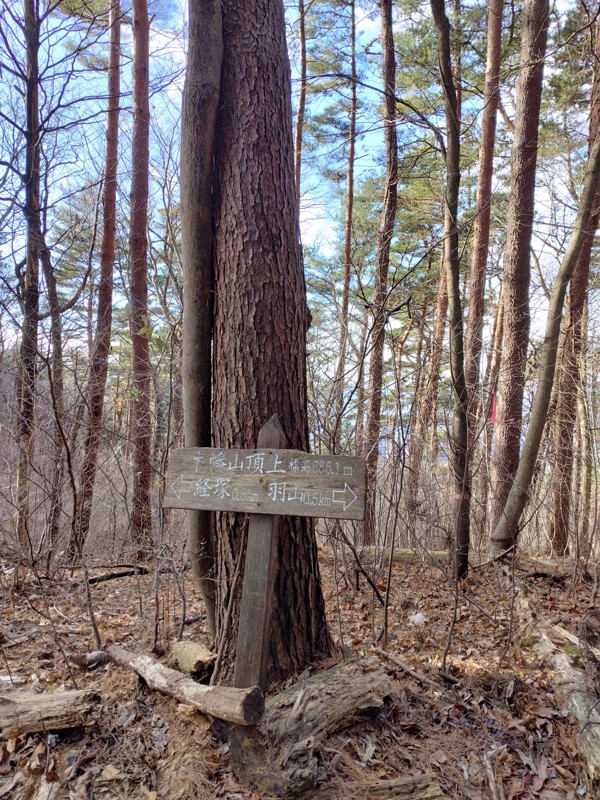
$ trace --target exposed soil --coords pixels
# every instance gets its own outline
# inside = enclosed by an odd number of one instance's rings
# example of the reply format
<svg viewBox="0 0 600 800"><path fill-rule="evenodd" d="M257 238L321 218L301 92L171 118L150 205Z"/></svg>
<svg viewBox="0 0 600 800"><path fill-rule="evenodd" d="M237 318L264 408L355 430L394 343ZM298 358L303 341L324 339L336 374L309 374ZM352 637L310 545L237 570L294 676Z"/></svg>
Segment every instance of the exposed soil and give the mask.
<svg viewBox="0 0 600 800"><path fill-rule="evenodd" d="M390 585L388 639L375 644L383 617L372 590L349 569L345 577L341 562L326 548L321 560L332 633L347 655L387 651L392 658L379 654L393 679L394 692L383 711L331 736L324 751L331 780L343 799L347 781L373 782L399 776L432 773L449 798L560 799L595 796L576 746L577 728L554 697L554 675L535 648L530 624L522 626L511 568L497 563L478 568L455 590L443 563L414 562L394 565ZM258 794L238 785L228 767L228 748L221 727L189 708L142 686L134 673L111 664L84 671L69 664L67 657L96 649L80 573L59 572L52 580L38 579L29 572L18 577L12 566L4 562L1 580L0 678L2 690L56 691L63 687L94 688L103 698L90 727L67 732L19 735L1 743L0 799L178 798L259 798ZM179 634L209 644L202 603L188 573L173 570L97 583L90 587L93 608L103 642L161 655ZM524 567L516 573L540 619L576 634L592 598L592 580L551 569L542 571ZM367 564L380 593L385 597L387 565ZM576 645L555 643L575 660L583 658ZM94 567L92 575L120 570ZM401 664L411 667L417 676L407 673ZM181 625L182 612L189 624Z"/></svg>

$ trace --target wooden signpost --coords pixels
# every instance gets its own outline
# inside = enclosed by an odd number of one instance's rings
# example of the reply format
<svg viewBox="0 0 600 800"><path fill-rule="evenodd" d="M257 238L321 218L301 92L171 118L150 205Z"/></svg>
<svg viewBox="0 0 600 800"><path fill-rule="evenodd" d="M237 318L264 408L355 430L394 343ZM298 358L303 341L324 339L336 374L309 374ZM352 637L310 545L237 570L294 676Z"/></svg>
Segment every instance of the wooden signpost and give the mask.
<svg viewBox="0 0 600 800"><path fill-rule="evenodd" d="M364 459L359 457L311 455L300 451L284 449L284 436L277 417L272 417L260 431L256 450L243 450L208 448L186 448L173 451L166 479L164 507L242 512L250 515L233 686L243 688L257 685L264 688L274 578L279 515L320 517L361 520L364 516L366 476Z"/></svg>

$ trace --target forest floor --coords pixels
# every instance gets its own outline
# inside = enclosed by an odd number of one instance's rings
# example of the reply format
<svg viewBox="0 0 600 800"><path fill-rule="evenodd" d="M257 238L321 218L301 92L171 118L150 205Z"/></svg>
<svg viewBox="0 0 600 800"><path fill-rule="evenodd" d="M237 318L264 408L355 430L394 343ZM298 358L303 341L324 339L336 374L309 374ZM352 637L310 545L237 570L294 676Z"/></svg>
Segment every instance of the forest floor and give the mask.
<svg viewBox="0 0 600 800"><path fill-rule="evenodd" d="M375 782L402 775L433 774L447 797L474 800L487 798L559 800L596 796L577 748L577 724L566 714L555 694L555 674L535 648L536 638L519 615L514 576L540 621L577 633L583 616L591 608L592 580L551 569L545 575L524 565L516 569L496 563L476 568L457 590L446 576L445 565L415 560L392 566L387 651L399 664L379 655L392 678L393 694L380 714L368 716L331 736L323 751L336 797L347 797L343 786L350 782ZM16 587L13 567L1 562L0 687L47 692L65 687L92 688L102 696L91 726L58 734L21 734L0 743L0 799L29 800L108 798L259 800L260 795L238 785L229 768L228 747L205 717L168 697L143 687L134 673L113 663L84 671L69 664L68 657L96 649L87 614L85 584L67 575L40 581L27 574ZM92 605L104 641L147 653L166 651L182 627L184 637L209 644L203 609L189 572L128 576L91 586ZM355 655L372 654L382 615L364 578L358 588L347 583L340 563L327 548L320 557L333 637ZM577 647L562 641L556 645L576 661L581 657ZM383 564L376 579L379 591L385 594L387 569ZM118 569L93 568L94 575ZM406 672L401 665L410 665L417 677ZM181 611L189 624L181 626Z"/></svg>

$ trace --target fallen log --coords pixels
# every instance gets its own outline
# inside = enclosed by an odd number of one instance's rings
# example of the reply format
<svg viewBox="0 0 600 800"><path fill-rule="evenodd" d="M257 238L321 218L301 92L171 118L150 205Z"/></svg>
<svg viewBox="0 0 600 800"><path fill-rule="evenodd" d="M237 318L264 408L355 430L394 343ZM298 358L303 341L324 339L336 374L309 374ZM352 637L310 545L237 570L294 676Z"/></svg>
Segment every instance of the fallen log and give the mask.
<svg viewBox="0 0 600 800"><path fill-rule="evenodd" d="M519 592L515 605L524 621L522 628L522 641L542 656L555 672L555 680L556 694L576 720L578 724L577 745L585 762L589 777L594 781L600 780L600 701L596 693L589 684L584 673L573 665L571 658L565 652L558 652L552 637L558 637L577 644L581 648L587 644L579 638L559 626L546 623L533 611L524 586L516 581ZM588 644L593 653L595 649Z"/></svg>
<svg viewBox="0 0 600 800"><path fill-rule="evenodd" d="M116 645L105 648L116 664L128 667L140 675L151 689L158 690L175 698L180 702L190 705L203 713L234 724L243 726L255 723L260 719L264 709L264 698L259 688L238 689L218 686L207 686L199 684L177 671L165 666L149 656L130 652Z"/></svg>
<svg viewBox="0 0 600 800"><path fill-rule="evenodd" d="M85 689L41 694L32 694L21 692L0 695L0 737L7 738L12 734L59 730L83 726L93 721L90 717L100 701L100 694Z"/></svg>
<svg viewBox="0 0 600 800"><path fill-rule="evenodd" d="M557 695L564 700L570 713L574 716L579 725L578 736L578 747L586 762L587 770L591 779L597 782L600 778L600 720L599 699L597 695L591 691L581 671L573 668L569 657L563 653L556 653L551 658L551 662L556 672L556 687Z"/></svg>
<svg viewBox="0 0 600 800"><path fill-rule="evenodd" d="M379 709L391 691L391 681L376 657L345 662L317 674L268 699L264 715L254 729L234 727L229 734L231 766L236 777L243 785L249 785L261 794L290 797L312 789L327 778L320 747L328 735L353 723L362 713Z"/></svg>

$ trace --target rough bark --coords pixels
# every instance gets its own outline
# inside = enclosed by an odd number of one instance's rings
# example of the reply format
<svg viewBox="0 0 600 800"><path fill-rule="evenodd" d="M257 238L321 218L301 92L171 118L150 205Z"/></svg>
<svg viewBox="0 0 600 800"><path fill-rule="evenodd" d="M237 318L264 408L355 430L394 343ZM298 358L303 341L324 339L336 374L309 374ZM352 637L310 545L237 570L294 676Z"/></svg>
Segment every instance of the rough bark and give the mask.
<svg viewBox="0 0 600 800"><path fill-rule="evenodd" d="M147 0L133 0L133 129L129 250L130 260L130 331L132 343L132 390L130 404L133 457L133 475L131 531L138 557L143 558L151 546L152 538L150 492L152 472L151 460L152 420L150 405L151 372L149 344L147 237L147 217L149 182L149 36L150 30Z"/></svg>
<svg viewBox="0 0 600 800"><path fill-rule="evenodd" d="M504 284L505 300L504 341L498 389L498 415L492 459L492 492L490 514L490 526L495 530L502 513L518 467L522 418L524 385L530 322L529 301L530 269L530 253L534 208L534 198L538 143L538 131L544 59L546 48L549 11L548 0L527 0L525 4L522 31L520 71L517 86L515 117L515 132L511 154L511 180L507 224L506 254L504 264Z"/></svg>
<svg viewBox="0 0 600 800"><path fill-rule="evenodd" d="M227 0L223 4L224 53L220 92L213 206L215 229L215 297L213 427L214 444L219 447L254 447L260 429L273 414L277 415L290 448L308 450L308 427L306 385L306 335L308 316L300 246L294 175L289 63L286 50L283 2L255 0L242 4ZM270 678L288 674L329 650L330 644L325 618L313 528L307 518L282 518L280 527L271 644ZM230 680L237 634L241 580L235 580L237 561L243 556L246 521L221 513L217 522L218 567L217 572L217 649L223 651L218 681ZM231 598L231 614L225 613Z"/></svg>
<svg viewBox="0 0 600 800"><path fill-rule="evenodd" d="M201 712L238 725L248 725L256 723L263 713L264 703L262 694L258 688L239 689L217 686L208 686L197 683L179 672L169 668L147 655L130 652L116 645L107 648L107 652L117 664L128 667L141 676L150 688L164 693L176 698L179 702L191 705Z"/></svg>
<svg viewBox="0 0 600 800"><path fill-rule="evenodd" d="M530 420L517 471L504 509L492 536L492 554L497 555L509 549L516 543L521 515L526 503L535 468L537 456L545 425L547 410L553 386L564 301L569 283L586 238L590 233L600 179L600 136L597 136L590 153L579 207L573 231L552 290L544 340L540 356L539 376L531 412Z"/></svg>
<svg viewBox="0 0 600 800"><path fill-rule="evenodd" d="M581 382L581 366L585 337L585 311L593 243L600 218L600 193L596 196L589 224L573 274L569 294L568 316L561 341L557 382L557 400L553 428L553 438L555 449L555 457L553 463L550 526L550 538L553 550L558 555L564 555L568 552L574 456L574 435L576 416L578 388ZM600 78L597 59L600 55L600 28L596 25L595 55L589 132L590 148L600 129Z"/></svg>
<svg viewBox="0 0 600 800"><path fill-rule="evenodd" d="M0 695L0 738L7 738L14 734L19 735L32 732L45 732L83 726L94 721L90 714L99 707L101 696L94 691L84 690L62 691L39 695L14 692L10 694Z"/></svg>
<svg viewBox="0 0 600 800"><path fill-rule="evenodd" d="M446 126L446 179L444 221L444 267L447 277L450 326L450 363L454 400L451 449L454 486L455 573L458 579L463 579L468 573L470 498L470 475L468 455L468 426L467 421L468 405L464 366L464 345L460 277L460 264L458 222L458 208L460 181L460 112L452 68L450 36L450 24L446 14L444 0L431 0L432 13L438 32L438 56L440 73L444 90Z"/></svg>
<svg viewBox="0 0 600 800"><path fill-rule="evenodd" d="M396 122L396 69L393 32L393 0L379 0L382 24L384 104L384 131L386 158L386 181L382 212L379 229L372 304L373 322L370 339L369 377L365 439L365 452L368 482L364 523L362 527L362 544L372 544L376 537L376 493L380 437L383 376L383 359L387 313L388 278L391 242L393 237L397 205L398 153Z"/></svg>
<svg viewBox="0 0 600 800"><path fill-rule="evenodd" d="M82 469L79 479L78 504L69 547L70 554L74 555L81 552L89 531L92 504L101 434L112 324L113 272L116 230L116 211L120 94L120 35L121 13L119 0L113 0L110 10L109 24L110 30L110 47L108 77L108 89L103 198L103 228L100 255L100 273L97 290L98 302L95 334L89 369L89 381L87 391L87 426L84 445L84 456Z"/></svg>
<svg viewBox="0 0 600 800"><path fill-rule="evenodd" d="M185 440L186 446L211 446L211 358L214 296L212 206L213 153L223 51L221 9L221 0L213 0L204 3L189 2L189 45L183 104L181 174L182 226L182 250L184 278L183 357L182 363ZM209 629L215 636L215 543L213 514L205 511L187 511L188 547L192 567L206 606Z"/></svg>

